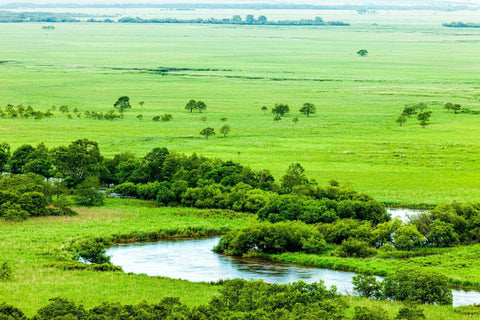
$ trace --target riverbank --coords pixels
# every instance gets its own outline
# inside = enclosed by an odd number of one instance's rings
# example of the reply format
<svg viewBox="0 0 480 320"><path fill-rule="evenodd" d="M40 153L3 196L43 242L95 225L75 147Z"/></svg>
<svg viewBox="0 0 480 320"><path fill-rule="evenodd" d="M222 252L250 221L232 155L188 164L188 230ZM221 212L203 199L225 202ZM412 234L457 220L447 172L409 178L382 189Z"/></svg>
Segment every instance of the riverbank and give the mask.
<svg viewBox="0 0 480 320"><path fill-rule="evenodd" d="M191 230L202 230L210 232L241 228L246 225L254 216L246 214L234 216L219 210L202 210L186 208L158 208L151 206L149 202L127 199L108 199L105 207L97 208L76 208L80 215L72 217L47 217L33 218L20 223L11 223L1 222L0 247L1 262L6 261L12 268L13 272L11 281L0 281L0 302L6 302L20 308L30 316L40 308L48 304L48 300L58 296L67 297L87 308L94 307L104 301L117 302L124 304L137 304L144 300L153 303L169 296L180 297L181 301L189 306L195 306L205 303L218 293L219 287L210 283L199 283L160 277L151 277L111 271L67 270L57 267L52 267L52 262L65 262L72 261L71 253L67 249L69 244L73 241L87 237L113 238L122 235L152 234L166 232L176 235L192 235ZM470 319L465 315L456 314L453 307L425 306L425 313L429 319ZM402 305L397 303L381 302L393 315ZM358 304L377 305L378 302L354 299Z"/></svg>

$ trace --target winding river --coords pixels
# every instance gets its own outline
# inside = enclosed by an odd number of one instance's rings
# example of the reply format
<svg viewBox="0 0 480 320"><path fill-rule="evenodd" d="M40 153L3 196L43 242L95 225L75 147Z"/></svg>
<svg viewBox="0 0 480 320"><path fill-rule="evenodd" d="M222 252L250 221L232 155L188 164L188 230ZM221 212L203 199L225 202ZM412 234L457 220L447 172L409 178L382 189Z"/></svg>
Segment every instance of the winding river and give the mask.
<svg viewBox="0 0 480 320"><path fill-rule="evenodd" d="M116 265L121 266L125 272L144 274L151 276L161 276L178 279L182 279L196 282L238 278L249 279L261 279L270 283L287 283L301 280L309 283L323 280L327 287L335 285L340 293L353 295L352 277L354 273L329 270L254 258L247 259L216 254L211 249L218 243L219 237L203 239L191 239L115 245L107 250L107 255L111 256L111 262ZM469 292L453 290L453 305L456 306L480 303L480 292L471 291Z"/></svg>

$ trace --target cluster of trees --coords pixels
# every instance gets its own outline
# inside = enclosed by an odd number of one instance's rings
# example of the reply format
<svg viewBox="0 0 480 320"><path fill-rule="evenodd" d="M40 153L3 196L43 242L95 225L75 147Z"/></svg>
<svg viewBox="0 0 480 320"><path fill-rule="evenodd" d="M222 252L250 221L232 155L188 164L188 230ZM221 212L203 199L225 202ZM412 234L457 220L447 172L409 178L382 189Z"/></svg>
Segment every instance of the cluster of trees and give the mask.
<svg viewBox="0 0 480 320"><path fill-rule="evenodd" d="M0 23L8 23L31 22L79 22L81 21L75 18L70 14L66 13L39 12L22 12L4 11L0 11Z"/></svg>
<svg viewBox="0 0 480 320"><path fill-rule="evenodd" d="M233 162L199 157L195 154L190 157L175 153L170 153L164 148L156 148L140 160L129 154L122 154L115 157L109 167L109 178L100 176L105 182L119 183L114 190L118 194L152 200L167 205L179 204L200 208L216 208L229 209L237 211L258 213L260 219L275 222L290 220L300 220L310 223L331 222L341 218L354 218L371 220L375 223L387 221L389 218L384 207L368 195L359 193L348 187L342 188L335 185L329 185L324 188L318 187L314 181L306 178L303 167L299 164L292 164L278 185L267 170L256 171Z"/></svg>
<svg viewBox="0 0 480 320"><path fill-rule="evenodd" d="M271 111L274 115L274 121L278 121L282 119L282 117L288 113L290 113L290 107L286 104L275 104ZM307 102L299 109L300 112L308 117L311 115L316 113L316 107L314 104ZM266 106L264 106L260 109L265 113L269 110ZM295 123L298 122L298 118L294 118L293 120Z"/></svg>
<svg viewBox="0 0 480 320"><path fill-rule="evenodd" d="M247 25L270 25L293 26L349 26L349 23L338 21L325 21L320 17L316 17L312 19L288 20L268 21L265 16L261 15L256 18L252 15L248 14L243 21L242 16L236 15L231 18L218 19L214 18L205 19L201 18L189 19L167 18L154 18L146 19L138 17L123 17L118 20L119 23L180 23L203 24L224 24Z"/></svg>
<svg viewBox="0 0 480 320"><path fill-rule="evenodd" d="M444 106L444 107L447 111L447 112L451 110L452 111L456 114L460 113L467 114L476 114L476 115L480 114L480 111L472 110L471 110L468 108L463 107L459 104L455 104L450 102L447 102Z"/></svg>
<svg viewBox="0 0 480 320"><path fill-rule="evenodd" d="M445 27L458 28L480 28L480 24L478 23L472 23L456 22L453 22L449 23L444 23L441 25Z"/></svg>
<svg viewBox="0 0 480 320"><path fill-rule="evenodd" d="M452 291L447 277L437 272L425 270L421 271L417 269L402 268L395 271L392 275L388 276L382 281L370 274L360 274L353 277L354 290L361 296L374 299L387 299L393 301L407 301L411 303L451 305L453 301Z"/></svg>
<svg viewBox="0 0 480 320"><path fill-rule="evenodd" d="M6 175L0 176L0 217L3 217L5 220L18 222L26 219L31 216L62 215L72 215L77 214L69 208L70 204L68 200L62 197L57 198L57 201L52 201L52 197L54 190L50 184L45 182L43 177L33 174L28 174L24 175Z"/></svg>
<svg viewBox="0 0 480 320"><path fill-rule="evenodd" d="M145 319L154 320L158 319L166 320L183 319L187 320L206 319L216 320L221 319L261 319L270 320L309 319L325 320L330 319L337 320L350 319L355 320L376 319L391 320L391 316L382 308L355 307L353 317L346 315L346 310L351 306L333 289L328 289L321 283L307 284L301 281L290 284L268 284L262 281L249 281L237 279L220 282L221 288L219 294L214 296L210 301L198 306L191 308L181 303L179 298L169 297L164 298L157 303L142 302L136 305L123 305L119 303L105 302L88 310L70 300L62 298L51 299L49 304L39 309L32 319L41 320L66 319L88 320ZM27 320L26 316L20 309L2 302L0 306L0 319ZM418 307L404 306L399 311L395 319L420 319L424 318L422 310ZM417 317L411 317L413 309Z"/></svg>
<svg viewBox="0 0 480 320"><path fill-rule="evenodd" d="M270 221L248 226L239 231L233 231L223 236L217 250L222 253L234 255L246 255L267 253L294 252L299 251L320 253L325 250L333 250L332 254L342 257L358 257L362 258L375 255L379 251L388 255L398 250L410 250L417 247L441 247L480 242L480 203L464 204L456 203L440 205L430 211L411 218L411 222L405 223L398 219L380 222L377 216L355 217L344 208L354 204L354 202L339 202L337 210L329 213L334 217L339 213L340 217L329 223L306 219L308 208L302 210L300 200L297 205L299 216L290 216L288 220L293 220L296 224L290 224L283 222ZM260 219L264 219L263 212L268 205L259 209L258 214ZM296 245L284 245L291 242L291 237L295 237ZM285 210L286 204L281 202L278 206ZM293 229L299 229L298 233L294 233ZM372 209L369 213L376 212Z"/></svg>
<svg viewBox="0 0 480 320"><path fill-rule="evenodd" d="M416 115L417 120L418 120L420 125L425 128L429 123L432 112L430 111L426 111L424 110L428 108L427 104L422 102L423 103L419 103L411 105L406 105L403 110L401 114L397 119L396 122L401 126L408 120L406 119Z"/></svg>
<svg viewBox="0 0 480 320"><path fill-rule="evenodd" d="M172 120L173 118L172 114L170 114L164 113L166 114L154 116L151 120L157 122L161 120L163 122L167 122ZM137 114L137 119L141 120L142 118L143 120L143 116L140 115L139 116ZM140 116L142 117L138 117Z"/></svg>
<svg viewBox="0 0 480 320"><path fill-rule="evenodd" d="M192 99L190 100L189 100L185 106L185 109L190 111L192 114L194 110L198 111L200 113L205 110L206 110L207 106L203 101L197 101Z"/></svg>
<svg viewBox="0 0 480 320"><path fill-rule="evenodd" d="M7 104L4 108L0 107L0 118L26 118L24 119L33 118L39 120L45 117L51 117L54 115L51 111L56 110L53 107L44 112L34 109L29 105L26 107L21 104L15 106L11 104Z"/></svg>
<svg viewBox="0 0 480 320"><path fill-rule="evenodd" d="M200 135L205 136L208 141L208 137L216 135L215 129L211 127L206 127L199 132ZM231 129L231 128L227 123L220 128L220 133L225 137L230 133Z"/></svg>

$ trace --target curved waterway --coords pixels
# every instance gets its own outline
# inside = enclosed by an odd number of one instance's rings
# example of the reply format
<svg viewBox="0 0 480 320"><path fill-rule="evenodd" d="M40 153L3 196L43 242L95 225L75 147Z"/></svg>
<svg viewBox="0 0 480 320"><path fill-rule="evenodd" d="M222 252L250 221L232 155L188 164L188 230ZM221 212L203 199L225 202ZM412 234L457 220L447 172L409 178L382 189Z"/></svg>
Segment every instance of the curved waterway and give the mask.
<svg viewBox="0 0 480 320"><path fill-rule="evenodd" d="M146 274L150 276L162 276L177 279L182 279L196 282L238 278L247 279L261 279L269 283L288 283L301 280L308 283L323 280L327 287L335 285L340 293L352 295L353 291L352 278L355 273L316 268L301 265L277 262L258 258L244 258L227 256L214 253L211 249L218 243L219 237L203 239L191 239L125 244L121 244L111 247L107 251L107 255L111 256L111 263L122 267L124 271L139 274ZM480 303L480 292L467 292L454 290L453 295L454 301L452 305L456 306Z"/></svg>

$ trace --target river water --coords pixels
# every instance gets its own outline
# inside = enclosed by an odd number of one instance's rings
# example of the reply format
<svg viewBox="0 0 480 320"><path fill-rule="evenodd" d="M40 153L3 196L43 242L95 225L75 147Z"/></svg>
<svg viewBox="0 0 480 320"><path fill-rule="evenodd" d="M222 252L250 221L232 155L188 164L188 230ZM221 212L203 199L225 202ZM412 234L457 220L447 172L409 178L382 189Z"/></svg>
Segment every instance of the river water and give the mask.
<svg viewBox="0 0 480 320"><path fill-rule="evenodd" d="M238 278L247 279L262 279L266 282L273 283L287 283L301 280L308 283L316 282L322 279L327 287L335 285L340 293L352 295L353 291L352 278L354 273L309 267L295 264L284 263L256 258L244 258L227 256L214 253L211 249L218 243L219 237L212 238L176 240L128 244L121 244L111 247L107 251L107 255L111 256L111 262L115 265L121 266L125 272L130 272L138 274L146 274L150 276L162 276L177 279L182 279L196 282ZM453 290L453 305L456 306L480 303L480 292L469 292Z"/></svg>

